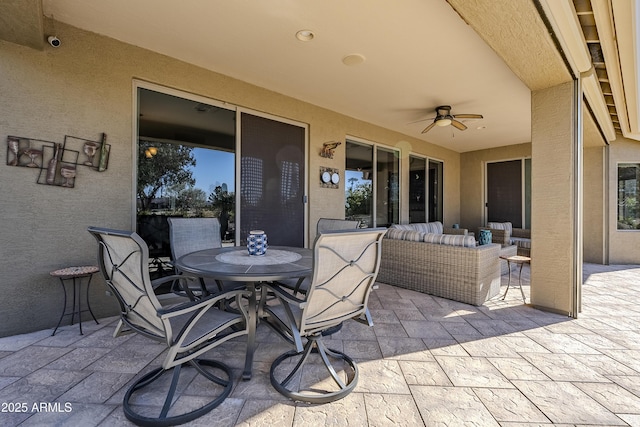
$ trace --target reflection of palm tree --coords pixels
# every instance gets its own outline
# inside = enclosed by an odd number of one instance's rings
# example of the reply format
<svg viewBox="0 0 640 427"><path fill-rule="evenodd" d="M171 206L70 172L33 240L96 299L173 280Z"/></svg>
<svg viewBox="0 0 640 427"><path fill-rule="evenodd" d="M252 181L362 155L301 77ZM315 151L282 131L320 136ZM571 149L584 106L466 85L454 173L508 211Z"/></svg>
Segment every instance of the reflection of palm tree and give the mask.
<svg viewBox="0 0 640 427"><path fill-rule="evenodd" d="M235 194L223 190L222 186L217 186L212 194L210 194L209 199L215 209L219 209L219 220L220 224L221 238L224 239L229 226L229 220L235 206Z"/></svg>

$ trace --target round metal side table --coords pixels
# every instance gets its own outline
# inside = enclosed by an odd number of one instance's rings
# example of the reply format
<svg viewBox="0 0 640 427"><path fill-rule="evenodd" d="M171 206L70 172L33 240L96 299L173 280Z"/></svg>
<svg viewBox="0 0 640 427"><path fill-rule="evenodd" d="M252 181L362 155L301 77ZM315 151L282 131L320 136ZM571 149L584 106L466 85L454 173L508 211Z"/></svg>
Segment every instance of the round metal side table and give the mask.
<svg viewBox="0 0 640 427"><path fill-rule="evenodd" d="M88 311L98 325L99 323L91 309L89 302L89 286L94 273L99 271L98 266L79 266L77 267L69 267L57 270L51 272L50 275L59 278L64 294L64 304L62 313L57 325L51 335L54 336L63 319L67 315L71 315L71 324L72 326L77 312L80 334L83 335L81 313ZM71 311L67 313L67 289L66 284L70 280L73 285L72 290L72 300ZM86 289L86 301L87 309L83 311L81 305L82 297L81 299L82 281L83 278L87 278Z"/></svg>
<svg viewBox="0 0 640 427"><path fill-rule="evenodd" d="M516 255L514 256L501 256L498 258L506 260L508 265L509 275L508 284L502 299L505 299L511 285L511 264L521 265L520 266L518 281L519 286L522 296L523 300L526 305L526 298L522 286L522 270L525 263L530 265L531 259L530 257Z"/></svg>

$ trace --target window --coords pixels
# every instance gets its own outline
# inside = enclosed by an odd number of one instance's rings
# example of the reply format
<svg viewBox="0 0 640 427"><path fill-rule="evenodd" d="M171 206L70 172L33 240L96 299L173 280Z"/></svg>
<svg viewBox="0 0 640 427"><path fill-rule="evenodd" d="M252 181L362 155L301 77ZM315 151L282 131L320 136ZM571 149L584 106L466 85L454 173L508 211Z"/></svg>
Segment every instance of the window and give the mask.
<svg viewBox="0 0 640 427"><path fill-rule="evenodd" d="M345 210L346 219L357 219L366 227L388 226L399 221L399 197L400 193L399 174L399 151L353 141L346 141L346 148L345 195L346 199Z"/></svg>
<svg viewBox="0 0 640 427"><path fill-rule="evenodd" d="M379 147L376 151L376 213L376 226L383 226L387 227L394 223L399 223L399 157L396 151Z"/></svg>
<svg viewBox="0 0 640 427"><path fill-rule="evenodd" d="M617 227L619 230L640 229L640 164L618 164L618 208Z"/></svg>
<svg viewBox="0 0 640 427"><path fill-rule="evenodd" d="M173 271L166 261L171 256L167 217L174 216L220 218L222 244L231 245L235 243L235 166L236 159L235 126L235 111L143 88L138 88L138 137L136 205L136 230L149 246L149 253L152 263L151 273L154 278Z"/></svg>
<svg viewBox="0 0 640 427"><path fill-rule="evenodd" d="M373 146L361 144L346 140L345 195L346 196L345 215L346 219L356 219L360 221L363 226L373 227Z"/></svg>
<svg viewBox="0 0 640 427"><path fill-rule="evenodd" d="M443 163L438 161L423 158L415 156L410 156L409 177L409 223L416 223L434 221L443 221Z"/></svg>
<svg viewBox="0 0 640 427"><path fill-rule="evenodd" d="M443 163L435 160L429 160L428 164L429 170L429 195L428 193L429 201L428 205L429 207L429 214L428 221L438 221L443 222Z"/></svg>
<svg viewBox="0 0 640 427"><path fill-rule="evenodd" d="M426 204L427 196L425 175L426 177L426 159L414 156L410 156L409 177L409 223L420 223L427 222L426 217Z"/></svg>

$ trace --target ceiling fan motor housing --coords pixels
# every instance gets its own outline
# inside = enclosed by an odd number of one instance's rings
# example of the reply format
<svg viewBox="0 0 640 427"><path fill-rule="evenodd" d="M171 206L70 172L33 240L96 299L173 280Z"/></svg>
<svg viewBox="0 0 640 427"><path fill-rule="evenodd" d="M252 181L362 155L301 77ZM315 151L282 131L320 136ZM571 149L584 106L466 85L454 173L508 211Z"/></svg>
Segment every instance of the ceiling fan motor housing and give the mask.
<svg viewBox="0 0 640 427"><path fill-rule="evenodd" d="M457 118L480 119L484 117L479 114L463 114L451 115L451 106L447 105L443 105L435 108L436 112L436 116L434 119L433 123L423 130L422 133L425 133L432 129L434 126L443 127L451 125L460 130L466 130L467 126L461 122L455 119Z"/></svg>

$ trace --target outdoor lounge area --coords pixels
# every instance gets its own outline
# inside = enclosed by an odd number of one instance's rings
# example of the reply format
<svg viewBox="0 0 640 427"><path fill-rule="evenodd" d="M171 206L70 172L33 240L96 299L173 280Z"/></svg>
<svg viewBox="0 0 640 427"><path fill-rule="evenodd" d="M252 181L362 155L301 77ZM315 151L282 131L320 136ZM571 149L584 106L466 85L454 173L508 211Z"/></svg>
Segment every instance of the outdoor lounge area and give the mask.
<svg viewBox="0 0 640 427"><path fill-rule="evenodd" d="M342 400L322 405L295 404L270 386L268 370L273 359L281 353L282 343L270 330L259 324L253 379L240 381L245 349L243 338L238 338L212 350L232 366L235 377L234 389L222 405L188 425L217 426L300 426L347 425L370 426L425 426L440 425L513 426L557 424L567 426L604 425L640 425L640 335L637 331L640 311L635 302L640 294L640 266L607 266L584 264L583 310L578 320L525 307L518 292L510 292L504 302L499 295L481 308L379 283L369 302L375 326L370 328L351 321L329 341L330 346L343 349L357 359L361 378L355 390ZM0 339L0 421L3 426L65 425L74 426L129 426L122 410L122 397L129 384L162 361L164 347L134 334L113 339L117 318L113 317L85 323L85 336L79 335L77 325L62 326L53 338L50 329ZM186 406L206 398L206 388L192 387L193 395L178 397ZM27 404L27 412L10 411L10 404ZM523 274L525 293L529 297L528 265ZM154 404L154 395L148 396L150 406ZM503 276L502 296L507 278Z"/></svg>

